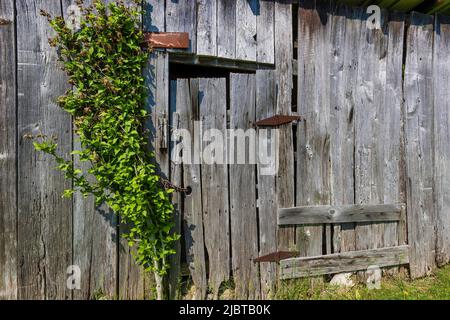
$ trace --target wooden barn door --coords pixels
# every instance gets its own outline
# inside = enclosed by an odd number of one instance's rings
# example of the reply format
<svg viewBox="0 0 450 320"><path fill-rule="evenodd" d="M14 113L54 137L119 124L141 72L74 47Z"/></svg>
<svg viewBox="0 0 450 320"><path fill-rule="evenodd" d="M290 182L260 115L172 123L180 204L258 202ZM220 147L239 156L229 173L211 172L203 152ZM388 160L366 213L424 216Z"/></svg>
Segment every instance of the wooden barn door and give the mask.
<svg viewBox="0 0 450 320"><path fill-rule="evenodd" d="M258 240L256 196L256 164L228 165L227 158L228 153L227 129L233 128L246 130L252 127L255 120L256 96L256 74L244 74L232 73L226 76L215 78L179 78L171 81L170 87L171 169L170 179L185 188L190 187L191 191L189 195L176 196L175 202L179 211L180 229L183 234L183 245L187 264L195 287L195 298L202 299L209 293L211 297L217 299L221 291L221 286L233 277L236 295L243 298L259 298L260 294L259 266L252 261L258 254ZM202 150L212 146L213 142L217 148L222 145L221 152L214 152L214 158L202 157ZM181 149L183 163L177 163L175 154L179 155ZM188 131L189 138L184 137Z"/></svg>

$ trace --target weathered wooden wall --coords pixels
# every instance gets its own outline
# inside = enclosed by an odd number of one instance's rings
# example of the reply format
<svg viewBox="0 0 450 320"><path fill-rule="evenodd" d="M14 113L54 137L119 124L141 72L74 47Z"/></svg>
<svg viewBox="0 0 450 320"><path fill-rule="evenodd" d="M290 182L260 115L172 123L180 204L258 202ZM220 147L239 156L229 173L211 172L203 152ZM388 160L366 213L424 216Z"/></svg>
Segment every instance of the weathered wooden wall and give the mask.
<svg viewBox="0 0 450 320"><path fill-rule="evenodd" d="M295 227L289 226L277 227L277 208L310 205L327 205L407 203L411 269L412 277L422 276L450 260L450 134L449 89L450 23L447 17L434 17L412 14L409 28L405 28L406 16L383 12L382 30L368 30L365 10L333 5L327 0L303 1L224 0L204 1L144 0L143 26L146 31L187 31L190 35L190 48L186 53L275 64L273 70L258 70L254 73L229 73L225 76L169 78L170 50L153 52L145 72L149 90L147 105L152 114L148 127L152 134L151 142L161 174L180 185L193 187L190 197L174 196L176 230L183 232L185 253L181 254L181 245L171 261L174 266L169 277L168 287L171 298L179 296L178 281L182 256L185 256L196 291L195 298L219 297L225 282L234 279L237 298L267 298L274 292L278 271L277 263L253 263L252 258L279 250L299 250L303 256L403 245L396 236L402 226L395 223L349 223ZM53 102L66 88L64 74L56 67L55 52L46 45L51 31L38 9L64 15L71 2L1 0L0 18L10 21L0 27L0 299L28 298L41 299L84 299L99 294L128 299L147 297L150 279L135 265L128 248L120 239L119 220L105 207L94 208L93 199L76 196L72 201L59 197L69 185L46 157L35 152L23 134L41 132L58 135L60 146L67 151L78 142L72 133L70 119ZM221 130L232 127L247 128L251 122L277 114L290 114L295 111L305 117L297 126L290 124L279 127L279 170L275 176L262 175L257 165L233 166L177 165L169 158L170 150L159 150L159 118L166 117L173 128L186 128L195 136L211 126ZM80 266L82 274L81 290L66 289L67 267L73 264ZM205 120L201 128L193 125L200 117Z"/></svg>
<svg viewBox="0 0 450 320"><path fill-rule="evenodd" d="M299 1L298 68L298 110L305 118L297 129L297 205L408 203L408 227L411 261L411 276L416 277L428 274L437 266L449 262L448 249L450 232L449 211L448 166L450 162L448 97L447 88L449 67L444 65L449 52L448 18L413 14L405 35L405 15L382 11L381 29L371 29L366 26L368 15L364 9L338 6L327 0ZM327 226L318 226L297 228L297 244L301 253L308 256L332 252L370 249L400 245L397 234L404 233L404 226L392 223L363 223L338 225L329 230Z"/></svg>

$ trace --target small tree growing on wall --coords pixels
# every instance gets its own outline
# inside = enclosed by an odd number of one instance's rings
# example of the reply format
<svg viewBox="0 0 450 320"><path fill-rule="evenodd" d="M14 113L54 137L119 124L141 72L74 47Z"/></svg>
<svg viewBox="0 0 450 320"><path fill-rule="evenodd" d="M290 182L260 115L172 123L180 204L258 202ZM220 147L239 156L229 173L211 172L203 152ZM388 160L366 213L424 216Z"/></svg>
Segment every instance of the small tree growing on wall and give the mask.
<svg viewBox="0 0 450 320"><path fill-rule="evenodd" d="M80 192L85 196L94 194L97 205L106 202L129 228L122 236L127 239L129 245L136 248L134 255L137 263L155 274L157 293L159 300L163 298L162 280L169 267L168 256L174 253L173 244L180 236L171 232L172 226L173 207L170 201L171 189L164 189L156 170L153 154L149 152L144 124L149 115L144 106L146 95L145 81L142 72L148 58L148 52L142 48L144 36L140 28L140 1L136 1L136 6L127 7L122 1L106 5L101 1L97 0L90 6L84 6L82 1L77 1L81 14L78 31L73 30L68 27L62 17L51 17L47 12L41 11L56 32L56 37L49 39L50 44L58 50L59 58L73 88L58 99L58 104L73 117L74 131L79 137L83 149L71 151L73 156L78 156L81 162L90 162L89 175L95 177L95 182L90 181L80 169L76 168L71 157L58 154L56 139L40 134L35 137L34 145L36 149L51 155L55 158L59 169L64 172L66 178L73 181L74 189L65 190L64 196L70 197L75 192Z"/></svg>

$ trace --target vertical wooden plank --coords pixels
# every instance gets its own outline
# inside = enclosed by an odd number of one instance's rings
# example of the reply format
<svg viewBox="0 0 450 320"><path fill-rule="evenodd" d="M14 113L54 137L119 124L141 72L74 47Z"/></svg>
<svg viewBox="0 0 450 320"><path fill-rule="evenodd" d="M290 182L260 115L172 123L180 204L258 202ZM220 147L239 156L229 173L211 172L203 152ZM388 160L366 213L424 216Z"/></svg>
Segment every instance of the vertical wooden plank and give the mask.
<svg viewBox="0 0 450 320"><path fill-rule="evenodd" d="M360 31L363 26L361 21L362 9L355 9L340 5L332 19L333 24L331 41L332 45L331 51L330 84L330 133L331 185L331 203L337 205L354 204L354 124L353 117L355 105L355 93L357 73L358 40ZM333 237L332 242L333 252L342 252L355 250L355 223L346 223L339 225L335 225L333 229Z"/></svg>
<svg viewBox="0 0 450 320"><path fill-rule="evenodd" d="M58 139L59 151L63 154L69 154L72 143L71 121L70 116L58 107L55 102L57 97L67 89L66 78L63 71L57 66L57 52L48 46L47 39L54 34L45 17L40 16L39 9L47 10L53 16L62 14L61 2L37 1L17 1L17 35L18 57L18 132L19 136L18 157L18 187L20 191L20 198L27 201L20 201L18 207L18 273L19 299L66 299L71 297L71 293L66 286L66 268L72 264L72 201L60 197L64 190L71 187L71 182L65 179L61 173L54 169L56 164L51 157L35 151L31 142L23 139L24 134L41 132L49 136L56 135Z"/></svg>
<svg viewBox="0 0 450 320"><path fill-rule="evenodd" d="M230 58L235 58L236 44L236 1L222 0L217 0L217 54L219 57Z"/></svg>
<svg viewBox="0 0 450 320"><path fill-rule="evenodd" d="M275 4L275 62L276 66L275 77L277 91L276 92L276 113L288 115L291 114L292 102L293 74L292 66L293 52L292 5L290 2L277 2ZM279 163L276 181L277 206L281 208L294 206L294 158L292 124L289 124L279 127L279 136L278 149ZM290 250L294 249L295 243L295 227L283 227L278 229L278 250Z"/></svg>
<svg viewBox="0 0 450 320"><path fill-rule="evenodd" d="M217 56L217 6L216 0L199 0L197 3L197 54L202 55L206 55Z"/></svg>
<svg viewBox="0 0 450 320"><path fill-rule="evenodd" d="M260 162L261 158L258 162L257 180L258 190L258 198L257 202L258 206L259 232L259 255L262 256L277 251L277 229L276 182L276 172L269 174L263 170L268 169L268 164ZM256 120L261 120L273 116L275 112L275 72L272 70L258 70L256 73ZM275 288L277 277L277 263L260 263L261 289L261 299L269 299L275 292ZM260 146L259 142L262 137L261 128L258 130L258 154L266 155L271 152L271 148L272 144L276 144L276 129L270 130L263 128L264 130L268 131L266 137L270 141L268 145L264 144ZM272 154L271 157L276 156Z"/></svg>
<svg viewBox="0 0 450 320"><path fill-rule="evenodd" d="M273 1L262 1L258 0L257 2L259 14L257 14L256 26L257 34L257 43L256 54L258 62L269 63L274 63L275 57L274 58L275 53L274 44L275 44L274 35L274 9L275 5Z"/></svg>
<svg viewBox="0 0 450 320"><path fill-rule="evenodd" d="M256 203L255 172L255 165L249 164L247 160L245 164L230 164L230 204L231 226L232 260L232 267L235 284L235 289L236 297L242 299L257 299L260 295L260 284L258 264L253 263L253 259L258 256L258 237ZM230 76L230 98L231 108L230 129L241 129L245 131L252 127L252 124L255 120L255 76L250 74L232 74ZM230 140L230 156L237 156L237 147L232 150ZM250 154L256 151L251 146L250 142L245 148ZM242 149L244 142L238 143ZM237 186L246 186L244 189Z"/></svg>
<svg viewBox="0 0 450 320"><path fill-rule="evenodd" d="M433 138L433 93L432 56L433 34L433 17L414 13L411 17L411 24L408 32L404 87L406 110L406 121L405 125L406 137L407 192L408 236L410 248L410 272L413 279L430 273L435 266L435 245L436 241L435 226L435 208L433 198L433 152L432 148Z"/></svg>
<svg viewBox="0 0 450 320"><path fill-rule="evenodd" d="M143 30L149 32L165 32L165 0L143 0Z"/></svg>
<svg viewBox="0 0 450 320"><path fill-rule="evenodd" d="M403 145L402 140L402 105L403 103L401 94L402 88L404 22L405 16L401 14L391 14L386 22L386 32L384 35L386 46L384 50L381 54L386 54L385 61L385 69L381 69L380 73L386 72L385 83L381 83L382 97L384 102L376 101L380 110L380 115L378 119L379 126L380 126L376 143L379 151L379 167L378 176L381 192L383 196L383 203L402 203L406 202L406 197L403 183L404 179L404 171L401 166ZM399 223L383 223L380 229L383 247L389 247L398 245L398 233L403 232L398 228Z"/></svg>
<svg viewBox="0 0 450 320"><path fill-rule="evenodd" d="M181 141L184 145L190 144L191 156L192 161L189 164L183 163L183 174L184 184L186 187L190 186L192 190L191 195L185 197L184 202L184 212L183 221L186 252L186 258L192 278L196 290L195 299L203 299L206 297L207 289L204 234L203 228L202 205L202 191L200 166L199 162L194 160L195 155L199 155L200 126L194 122L199 121L199 109L198 105L199 93L199 86L198 79L178 79L177 90L180 99L177 103L177 113L179 114L180 128L188 131L192 141Z"/></svg>
<svg viewBox="0 0 450 320"><path fill-rule="evenodd" d="M436 247L436 261L439 266L444 264L450 261L450 110L450 71L449 67L450 59L450 21L449 17L440 15L436 17L436 28L434 50L434 72L433 76L434 82L434 146L435 150L434 161L435 196L436 206L436 232L437 236Z"/></svg>
<svg viewBox="0 0 450 320"><path fill-rule="evenodd" d="M203 137L203 150L207 150L209 144L212 143L219 148L223 148L223 155L215 154L213 159L203 158L201 172L204 235L209 262L209 283L214 299L218 298L221 282L229 280L230 268L230 246L229 223L228 192L228 172L226 162L226 120L227 107L226 100L226 78L212 78L210 79L199 79L199 103L201 126L201 130Z"/></svg>
<svg viewBox="0 0 450 320"><path fill-rule="evenodd" d="M366 27L361 33L359 45L361 50L358 59L358 81L359 85L356 92L357 104L354 114L355 118L355 200L356 204L371 204L384 203L384 147L382 143L376 143L383 133L382 125L384 121L384 93L383 88L386 83L386 47L387 43L384 36L386 16L383 11L381 25L382 29L370 29ZM383 247L383 223L362 223L356 225L356 250L362 250ZM368 20L368 14L364 12L363 17L363 24Z"/></svg>
<svg viewBox="0 0 450 320"><path fill-rule="evenodd" d="M297 205L321 205L330 204L330 175L331 171L329 159L330 155L330 133L329 118L330 106L329 73L330 31L331 27L328 3L317 0L315 8L307 1L300 1L299 8L299 35L304 35L305 39L300 41L298 59L298 78L299 84L298 111L307 118L299 124L297 134ZM297 244L301 255L305 256L322 254L323 225L297 227Z"/></svg>
<svg viewBox="0 0 450 320"><path fill-rule="evenodd" d="M170 267L168 274L168 291L169 299L176 299L180 298L180 282L181 274L180 276L181 264L181 241L177 241L174 245L175 253L169 257ZM178 93L176 80L170 80L170 122L171 128L170 132L172 132L179 129L180 121L177 111L177 104L184 99L184 93L182 90ZM174 192L172 195L172 203L174 207L173 221L174 225L172 229L173 233L181 234L182 205L183 199L183 194L179 192ZM170 161L170 181L177 186L182 186L183 181L182 177L182 165L171 158ZM174 151L175 141L171 139L170 142L170 156Z"/></svg>
<svg viewBox="0 0 450 320"><path fill-rule="evenodd" d="M80 267L81 275L81 286L80 290L74 290L73 295L73 299L89 299L97 295L103 295L109 298L115 298L117 294L117 244L118 239L117 228L117 216L106 204L96 207L94 198L92 195L86 198L78 192L73 195L73 213L74 217L73 224L73 264ZM74 164L85 172L89 169L89 165L85 162L80 162L77 155L74 158ZM80 142L74 136L74 146L77 151L81 149Z"/></svg>
<svg viewBox="0 0 450 320"><path fill-rule="evenodd" d="M8 21L8 24L0 25L0 41L1 45L0 50L0 171L2 176L0 180L0 222L0 300L7 299L17 299L17 182L17 160L16 149L17 145L16 92L16 44L14 2L13 0L8 0L0 2L0 19Z"/></svg>
<svg viewBox="0 0 450 320"><path fill-rule="evenodd" d="M165 23L165 28L167 32L188 32L189 34L190 46L188 52L196 53L197 45L197 41L196 37L197 31L196 24L197 26L197 2L189 0L179 0L175 1L171 0L166 2Z"/></svg>
<svg viewBox="0 0 450 320"><path fill-rule="evenodd" d="M256 23L256 17L259 11L258 0L236 0L236 56L235 54L236 59L245 60L256 61L257 36Z"/></svg>

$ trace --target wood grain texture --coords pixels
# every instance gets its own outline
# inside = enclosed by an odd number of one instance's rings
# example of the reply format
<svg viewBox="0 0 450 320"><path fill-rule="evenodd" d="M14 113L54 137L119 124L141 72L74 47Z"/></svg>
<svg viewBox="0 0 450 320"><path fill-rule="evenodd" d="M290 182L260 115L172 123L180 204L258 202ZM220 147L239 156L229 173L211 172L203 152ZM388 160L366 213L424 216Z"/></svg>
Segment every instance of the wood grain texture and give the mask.
<svg viewBox="0 0 450 320"><path fill-rule="evenodd" d="M365 270L372 265L380 267L396 266L408 264L409 260L408 256L409 250L408 245L400 246L339 253L319 256L287 259L280 262L280 267L282 271L281 278L286 279L339 273L346 272L352 272L360 270Z"/></svg>
<svg viewBox="0 0 450 320"><path fill-rule="evenodd" d="M292 71L293 47L292 12L292 3L277 2L275 4L275 62L276 68L275 72L276 92L276 114L290 115L292 106L293 70ZM294 206L295 199L294 194L294 148L292 128L292 124L288 124L278 128L279 134L278 151L279 163L276 180L277 207L289 207ZM284 227L279 229L277 234L278 250L290 250L294 248L295 244L295 228L289 227Z"/></svg>
<svg viewBox="0 0 450 320"><path fill-rule="evenodd" d="M41 132L49 136L55 135L58 139L59 152L64 155L69 154L72 143L71 121L70 116L58 107L54 101L67 90L66 77L57 65L56 51L49 47L47 39L54 34L45 17L40 16L39 9L45 10L54 16L61 15L64 9L59 2L37 1L16 1L18 15L17 20L18 73L18 179L19 197L28 201L20 201L18 207L18 299L71 299L71 293L66 286L66 268L72 264L72 201L61 197L64 190L71 187L71 182L65 179L61 173L54 169L57 165L50 156L35 151L31 142L22 137L26 134L34 134Z"/></svg>
<svg viewBox="0 0 450 320"><path fill-rule="evenodd" d="M236 50L236 1L222 0L217 0L217 54L219 57L230 58L234 58Z"/></svg>
<svg viewBox="0 0 450 320"><path fill-rule="evenodd" d="M386 82L386 60L387 42L384 35L386 31L386 16L384 11L382 15L381 29L362 28L359 41L360 52L358 56L358 84L356 92L357 105L354 112L355 122L355 204L371 204L384 203L384 184L383 177L384 163L382 147L377 141L382 133L383 114L384 100L383 86ZM383 224L361 223L356 226L356 250L362 250L383 247ZM369 15L364 12L362 22L366 23Z"/></svg>
<svg viewBox="0 0 450 320"><path fill-rule="evenodd" d="M356 205L334 206L314 206L287 208L278 209L278 225L309 224L338 223L361 222L375 222L398 221L400 220L401 205L389 204L384 204L380 205Z"/></svg>
<svg viewBox="0 0 450 320"><path fill-rule="evenodd" d="M331 23L329 23L330 13L328 2L318 0L314 5L307 1L299 1L299 35L304 35L305 39L300 40L302 44L298 49L298 112L306 117L304 121L299 123L297 133L297 195L296 206L319 205L325 205L330 204L330 145L329 106L330 102L329 77L329 60ZM323 234L323 226L297 227L297 246L302 256L318 255L322 254Z"/></svg>
<svg viewBox="0 0 450 320"><path fill-rule="evenodd" d="M197 45L197 38L196 40L197 30L196 26L197 24L197 6L196 1L186 0L179 0L175 1L169 0L171 1L166 1L165 12L165 32L188 32L190 39L190 48L186 51L196 53Z"/></svg>
<svg viewBox="0 0 450 320"><path fill-rule="evenodd" d="M258 241L255 175L256 167L246 161L246 164L229 164L231 232L232 256L232 268L235 285L235 293L237 298L242 299L256 299L260 297L260 284L258 264L253 263L253 259L258 256ZM250 128L255 119L255 75L247 74L236 74L232 73L230 76L230 108L231 112L230 123L230 129L240 129L245 131ZM231 149L232 142L230 140L230 154L236 157L237 153L236 149ZM250 153L255 152L250 143L245 149Z"/></svg>
<svg viewBox="0 0 450 320"><path fill-rule="evenodd" d="M258 12L258 0L236 0L236 50L235 59L256 61L257 35L256 13Z"/></svg>
<svg viewBox="0 0 450 320"><path fill-rule="evenodd" d="M450 54L450 19L446 16L439 15L436 19L436 23L434 41L434 72L433 76L434 82L434 149L435 147L434 162L435 196L436 210L436 233L437 237L436 246L436 261L439 266L444 264L450 261L450 91Z"/></svg>
<svg viewBox="0 0 450 320"><path fill-rule="evenodd" d="M17 159L16 149L17 145L16 94L16 56L14 0L8 0L0 2L0 19L10 20L9 24L0 26L0 140L0 170L1 174L0 185L0 294L0 300L7 299L17 299L17 169L16 165Z"/></svg>
<svg viewBox="0 0 450 320"><path fill-rule="evenodd" d="M384 81L378 86L382 92L380 95L382 102L378 102L379 112L378 122L380 127L377 139L378 164L379 168L377 179L381 182L380 191L382 195L383 203L393 203L406 202L406 193L404 181L406 173L402 157L404 145L403 138L403 119L402 115L403 101L401 93L403 90L402 72L403 68L403 45L405 21L405 16L401 14L386 14L386 29L384 36L386 44L385 51L380 53L380 56L386 55L384 65L380 70L380 74ZM395 223L384 223L380 228L382 240L382 246L389 247L404 244L399 242L405 232L403 223ZM395 272L396 268L391 271Z"/></svg>
<svg viewBox="0 0 450 320"><path fill-rule="evenodd" d="M117 245L118 241L117 224L117 216L106 204L96 207L94 198L92 195L86 198L80 193L76 192L73 196L73 257L74 265L78 265L82 274L80 290L74 290L73 295L73 299L79 299L83 300L92 298L97 294L102 294L110 298L115 298L118 292L117 283L118 271L117 264L118 258ZM90 166L85 162L80 162L78 156L74 156L74 163L76 167L81 169L86 173ZM77 136L74 136L74 147L77 151L81 149L80 143Z"/></svg>
<svg viewBox="0 0 450 320"><path fill-rule="evenodd" d="M205 299L207 291L206 264L202 208L202 197L201 170L199 162L193 162L190 164L183 164L183 173L184 185L192 187L192 193L184 199L184 211L183 222L186 251L186 258L195 288L195 299ZM199 141L201 132L199 126L194 124L194 121L199 121L199 86L198 79L178 79L177 91L180 96L180 99L177 104L177 112L180 120L180 128L188 131L192 141L182 141L183 144L190 144L191 156L193 160L195 154L199 155L199 142L195 143L195 140Z"/></svg>
<svg viewBox="0 0 450 320"><path fill-rule="evenodd" d="M221 138L226 136L227 119L226 84L226 78L200 78L199 83L199 105L201 124L201 131L203 135L203 156L201 171L203 219L205 242L209 263L209 287L212 291L214 299L218 298L221 284L229 279L230 273L230 244L228 196L228 169L226 163L226 142ZM205 155L211 147L216 147L212 159L206 159ZM225 152L221 153L218 149Z"/></svg>
<svg viewBox="0 0 450 320"><path fill-rule="evenodd" d="M362 9L350 8L343 5L335 9L334 14L330 23L333 23L331 37L330 93L330 148L331 170L331 205L346 205L354 203L354 125L353 116L355 105L355 94L357 71L358 40L361 27L361 19ZM355 223L345 223L338 225L334 225L332 239L326 239L331 242L332 252L340 252L351 251L355 249Z"/></svg>
<svg viewBox="0 0 450 320"><path fill-rule="evenodd" d="M185 93L182 89L178 93L178 84L177 80L170 80L169 104L170 116L170 141L169 154L172 155L176 146L177 142L173 137L173 133L180 128L180 120L177 111L178 102L183 103ZM169 257L170 268L168 274L168 295L169 299L180 299L181 261L181 241L177 241L174 245L175 254L174 254ZM174 225L171 232L181 235L182 226L183 204L184 194L180 192L174 192L172 195L172 203L174 208L173 217L173 223ZM183 186L183 178L182 163L178 163L171 156L170 161L170 180L175 186Z"/></svg>
<svg viewBox="0 0 450 320"><path fill-rule="evenodd" d="M256 19L257 27L256 25L257 37L256 60L259 62L274 63L275 57L275 51L274 44L275 46L274 31L274 20L275 16L274 12L275 6L275 2L271 1L258 1L258 8L259 14L257 14Z"/></svg>
<svg viewBox="0 0 450 320"><path fill-rule="evenodd" d="M198 0L197 5L197 54L202 55L211 55L213 56L217 55L217 4L216 0Z"/></svg>
<svg viewBox="0 0 450 320"><path fill-rule="evenodd" d="M259 256L261 256L277 251L277 242L276 207L276 174L267 174L268 164L259 160L257 170L258 201L259 237ZM256 72L256 121L261 120L273 116L275 112L275 94L276 90L275 83L275 71L271 70L267 71L261 70ZM275 289L277 278L277 263L260 263L261 290L261 298L266 299L270 297L275 293ZM276 143L276 129L258 128L258 140L265 138L268 140L268 144L259 145L258 154L265 156L271 150L277 150L275 144L273 149L271 149L271 145ZM264 158L260 156L258 159Z"/></svg>
<svg viewBox="0 0 450 320"><path fill-rule="evenodd" d="M165 32L165 0L143 0L143 30L149 32Z"/></svg>
<svg viewBox="0 0 450 320"><path fill-rule="evenodd" d="M433 17L413 13L407 39L404 88L406 116L405 120L406 144L407 186L408 240L410 247L410 269L411 277L415 278L429 274L435 266L435 246L436 240L435 225L436 221L433 194L433 152L432 148L433 138L433 90L432 59Z"/></svg>

